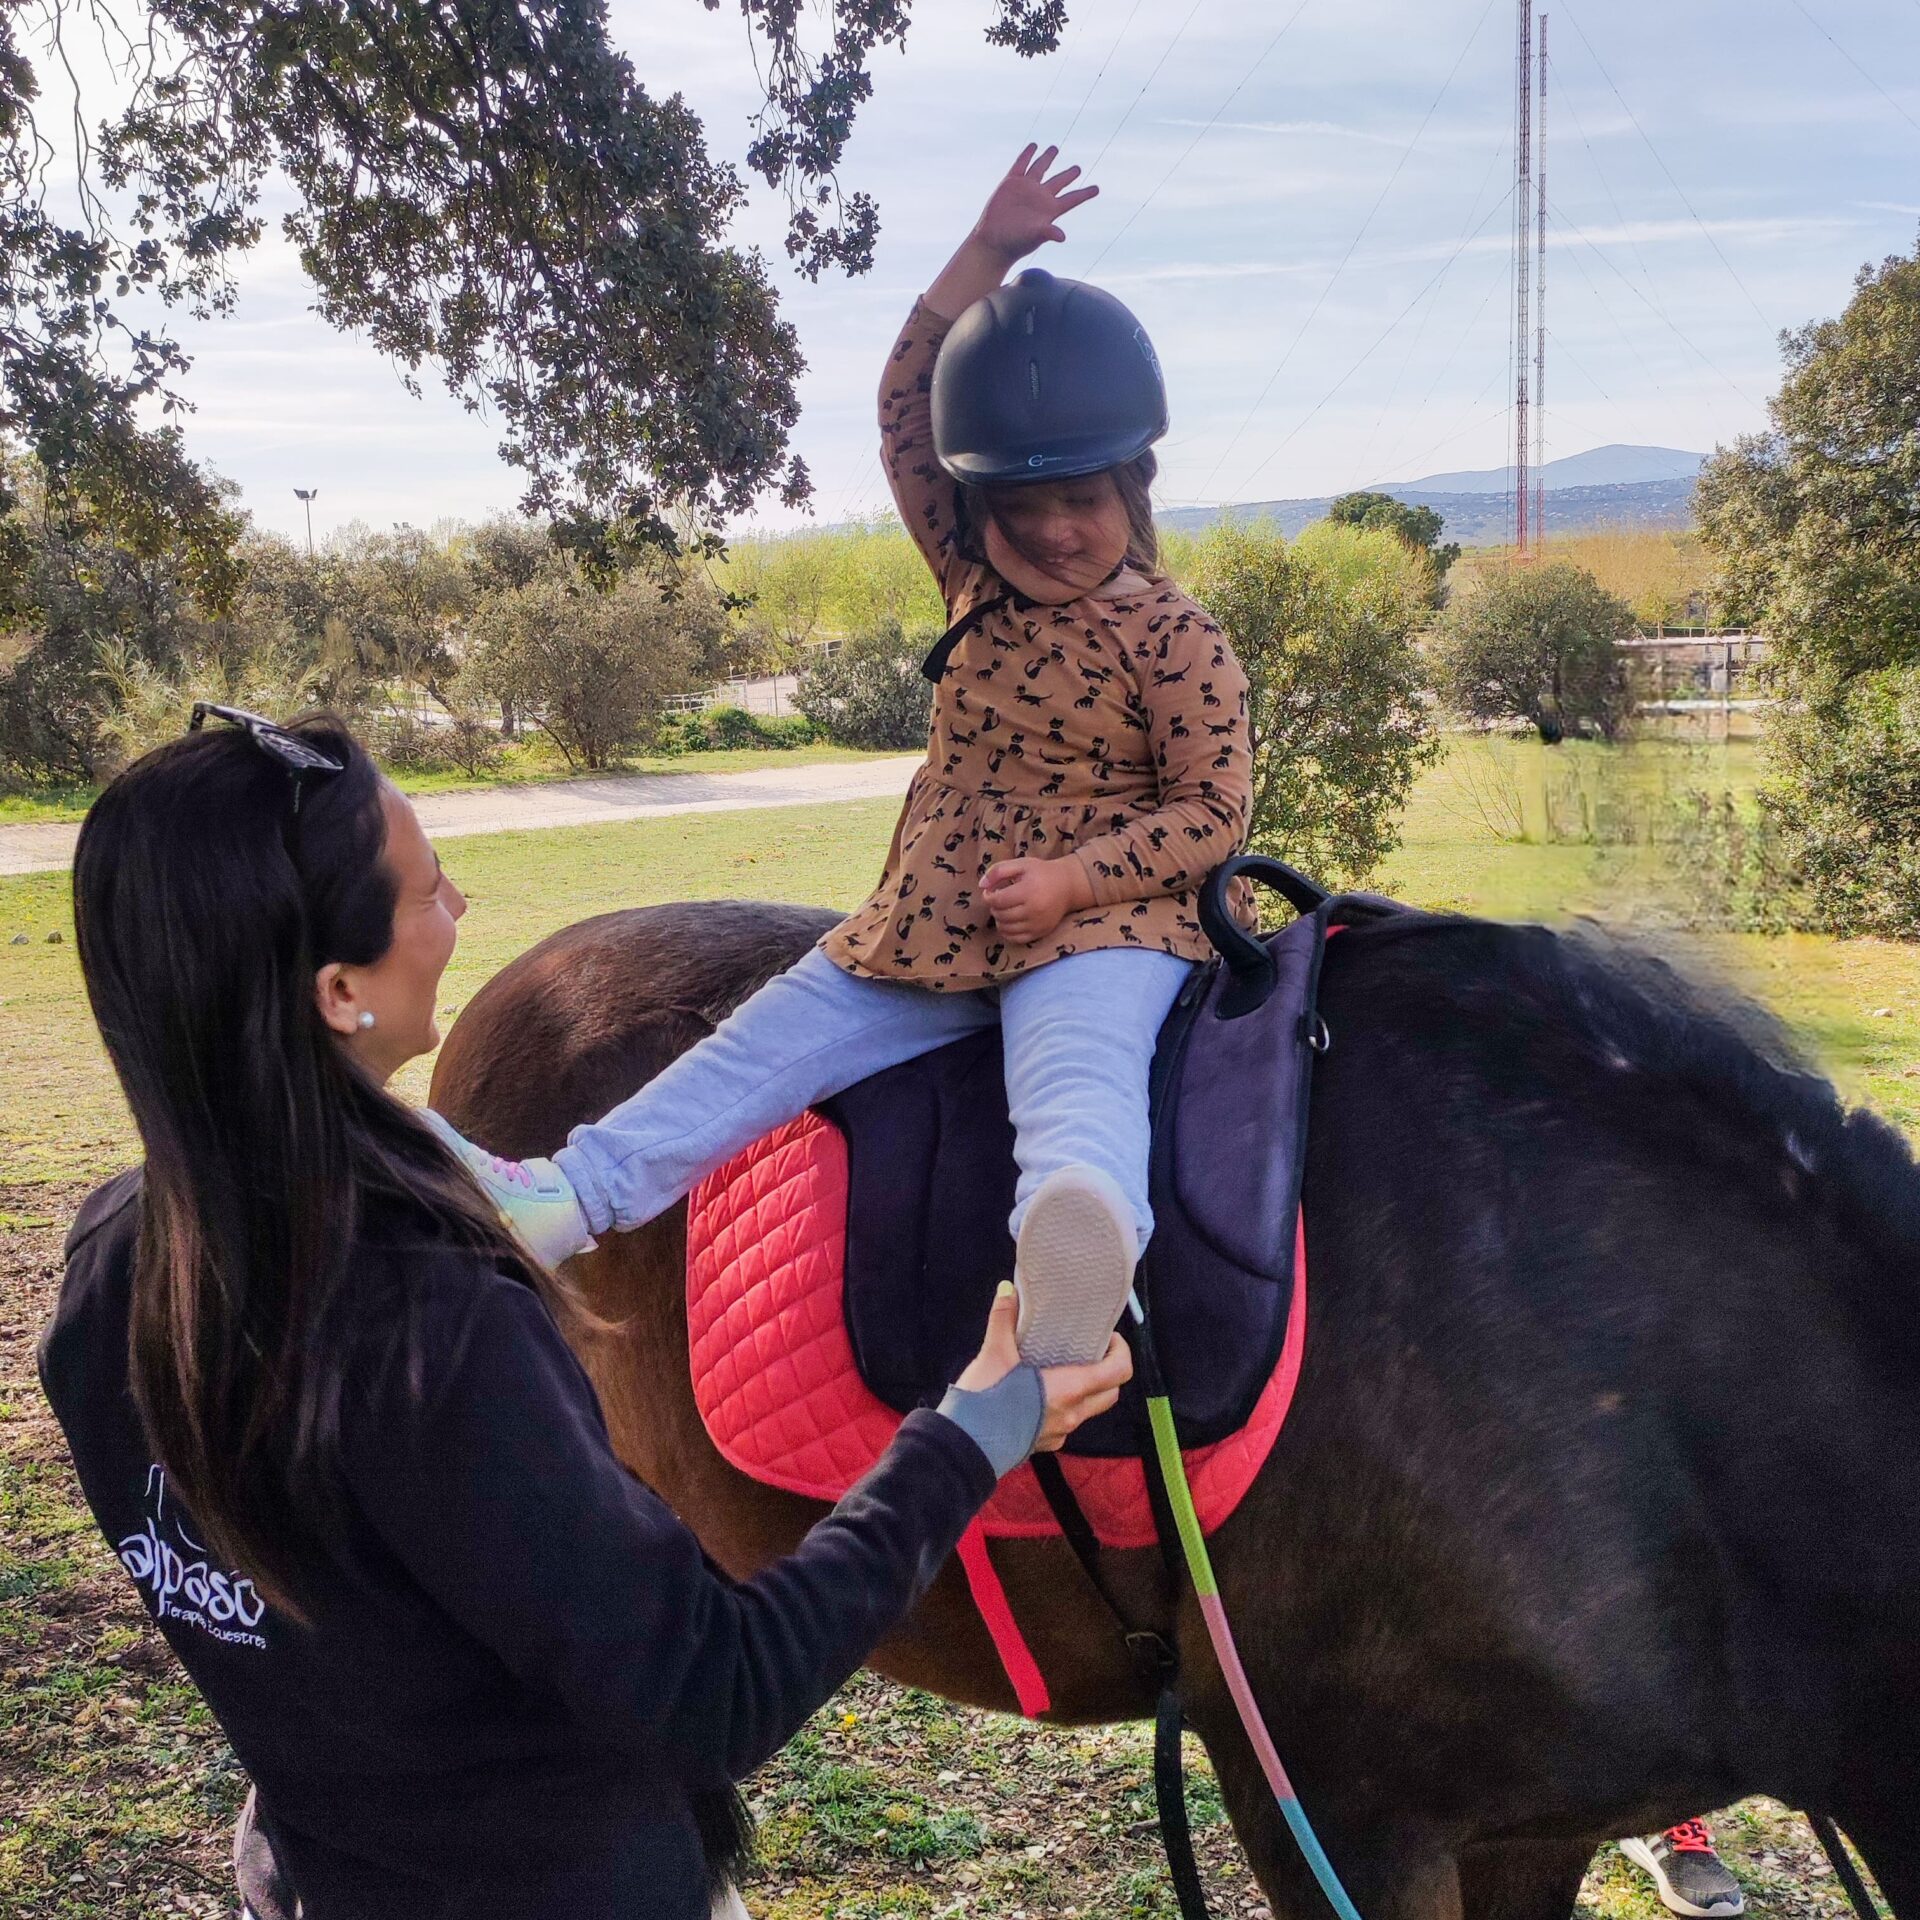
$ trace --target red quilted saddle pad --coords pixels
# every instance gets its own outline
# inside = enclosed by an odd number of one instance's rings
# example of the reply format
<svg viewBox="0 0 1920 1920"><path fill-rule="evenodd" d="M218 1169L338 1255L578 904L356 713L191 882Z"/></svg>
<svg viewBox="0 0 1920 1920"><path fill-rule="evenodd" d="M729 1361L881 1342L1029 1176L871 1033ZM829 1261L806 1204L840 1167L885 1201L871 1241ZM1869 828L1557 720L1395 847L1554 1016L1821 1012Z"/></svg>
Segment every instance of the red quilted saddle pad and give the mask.
<svg viewBox="0 0 1920 1920"><path fill-rule="evenodd" d="M716 1446L732 1465L758 1481L824 1501L835 1502L873 1465L901 1419L868 1389L858 1371L842 1313L848 1177L845 1139L831 1124L811 1112L770 1134L701 1183L690 1199L687 1266L692 1381L700 1413ZM1304 1245L1298 1247L1290 1317L1280 1358L1244 1429L1217 1444L1188 1452L1186 1464L1202 1527L1210 1533L1229 1516L1263 1465L1284 1419L1298 1377L1307 1319ZM1062 1456L1063 1469L1098 1538L1112 1547L1150 1547L1156 1537L1143 1466L1137 1460ZM1035 1537L1059 1531L1032 1469L1022 1466L1003 1480L981 1519L989 1535Z"/></svg>

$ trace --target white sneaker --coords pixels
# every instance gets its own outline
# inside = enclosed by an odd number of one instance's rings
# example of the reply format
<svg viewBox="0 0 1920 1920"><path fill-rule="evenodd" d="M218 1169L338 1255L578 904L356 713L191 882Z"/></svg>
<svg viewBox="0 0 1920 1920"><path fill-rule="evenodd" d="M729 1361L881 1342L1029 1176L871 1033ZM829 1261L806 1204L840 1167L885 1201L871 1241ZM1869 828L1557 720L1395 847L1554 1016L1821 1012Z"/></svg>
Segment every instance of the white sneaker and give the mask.
<svg viewBox="0 0 1920 1920"><path fill-rule="evenodd" d="M1020 1300L1016 1337L1023 1360L1040 1367L1090 1363L1101 1358L1128 1298L1137 1262L1138 1237L1132 1207L1113 1177L1091 1166L1076 1165L1058 1169L1041 1183L1028 1206L1018 1237L1015 1281Z"/></svg>
<svg viewBox="0 0 1920 1920"><path fill-rule="evenodd" d="M506 1223L532 1253L549 1269L596 1245L570 1181L554 1162L543 1157L514 1162L491 1154L464 1137L436 1112L425 1108L422 1117L471 1174Z"/></svg>

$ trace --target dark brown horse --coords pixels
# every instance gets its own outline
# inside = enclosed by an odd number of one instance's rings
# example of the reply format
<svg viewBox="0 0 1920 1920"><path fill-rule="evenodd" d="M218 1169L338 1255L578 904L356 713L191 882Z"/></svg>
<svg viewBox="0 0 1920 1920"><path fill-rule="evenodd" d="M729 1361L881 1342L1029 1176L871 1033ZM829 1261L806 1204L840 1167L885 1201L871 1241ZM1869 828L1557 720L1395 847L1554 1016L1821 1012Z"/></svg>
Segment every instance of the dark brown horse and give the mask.
<svg viewBox="0 0 1920 1920"><path fill-rule="evenodd" d="M1899 1139L1785 1058L1746 1009L1709 1006L1664 969L1568 936L1462 920L1415 932L1360 927L1329 947L1321 1003L1334 1044L1316 1077L1305 1193L1314 1312L1296 1405L1264 1472L1213 1544L1224 1597L1275 1737L1330 1854L1367 1920L1561 1920L1597 1844L1759 1791L1837 1814L1899 1905L1920 1909L1920 1176ZM655 1073L818 936L826 916L772 905L681 905L609 915L560 932L489 983L448 1037L434 1081L434 1104L497 1152L542 1153ZM688 1383L681 1210L644 1232L607 1237L579 1277L621 1331L587 1356L621 1452L739 1576L791 1547L820 1509L738 1476L705 1438ZM1170 1594L1154 1555L1107 1555L1127 1610L1178 1632L1188 1713L1214 1758L1234 1824L1277 1914L1302 1920L1326 1910L1295 1856L1225 1697L1190 1601ZM1150 1710L1104 1610L1063 1543L997 1546L996 1559L1064 1720L1118 1720ZM963 1703L1010 1709L1014 1702L958 1573L951 1568L875 1666Z"/></svg>

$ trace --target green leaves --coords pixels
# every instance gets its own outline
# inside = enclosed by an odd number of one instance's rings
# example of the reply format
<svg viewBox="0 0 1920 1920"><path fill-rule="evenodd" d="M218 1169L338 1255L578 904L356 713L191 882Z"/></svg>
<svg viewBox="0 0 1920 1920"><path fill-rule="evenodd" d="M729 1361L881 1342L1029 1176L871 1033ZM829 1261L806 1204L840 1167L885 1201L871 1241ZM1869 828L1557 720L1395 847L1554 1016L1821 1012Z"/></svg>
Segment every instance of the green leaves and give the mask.
<svg viewBox="0 0 1920 1920"><path fill-rule="evenodd" d="M1770 407L1772 430L1720 450L1702 474L1696 499L1703 530L1721 560L1734 601L1767 630L1788 675L1831 674L1843 679L1920 662L1920 253L1863 267L1846 312L1783 336L1786 376Z"/></svg>
<svg viewBox="0 0 1920 1920"><path fill-rule="evenodd" d="M1774 776L1767 802L1805 873L1816 924L1840 932L1920 933L1920 523L1920 257L1920 252L1862 267L1846 312L1783 336L1786 376L1770 407L1772 430L1720 450L1701 475L1696 507L1737 611L1769 634L1779 704L1770 719L1767 749Z"/></svg>
<svg viewBox="0 0 1920 1920"><path fill-rule="evenodd" d="M131 97L95 140L98 173L131 213L125 234L89 192L73 225L53 218L42 190L49 151L33 130L34 75L16 11L0 16L0 315L0 425L35 452L55 489L82 487L96 446L126 442L149 395L177 406L187 360L167 335L123 326L113 307L142 290L205 315L231 304L230 263L260 238L259 192L270 167L290 181L301 202L284 223L330 323L362 332L413 378L433 365L452 392L500 423L502 457L525 473L524 512L553 519L597 575L675 546L678 529L717 526L769 490L791 506L811 493L806 468L787 451L803 359L760 257L726 238L745 189L678 94L654 95L610 41L601 0L148 0ZM870 265L879 210L865 193L843 193L836 174L857 112L871 93L870 54L904 38L912 0L854 0L830 10L822 48L814 11L789 0L740 0L760 48L766 101L747 160L790 200L789 252L806 272ZM1001 0L988 37L1025 55L1053 49L1064 17L1059 0ZM80 0L46 0L50 25L96 19ZM180 532L206 503L157 500Z"/></svg>
<svg viewBox="0 0 1920 1920"><path fill-rule="evenodd" d="M1632 716L1632 688L1616 644L1636 632L1636 619L1628 603L1603 589L1591 574L1574 565L1515 562L1488 574L1470 591L1457 593L1441 621L1436 644L1443 692L1456 711L1477 720L1525 719L1549 745L1589 731L1612 741Z"/></svg>
<svg viewBox="0 0 1920 1920"><path fill-rule="evenodd" d="M1432 577L1427 562L1390 531L1322 523L1289 544L1272 525L1224 522L1199 543L1186 583L1226 632L1248 676L1254 773L1250 842L1336 885L1357 884L1398 842L1398 819L1415 777L1437 752L1414 635L1426 619Z"/></svg>

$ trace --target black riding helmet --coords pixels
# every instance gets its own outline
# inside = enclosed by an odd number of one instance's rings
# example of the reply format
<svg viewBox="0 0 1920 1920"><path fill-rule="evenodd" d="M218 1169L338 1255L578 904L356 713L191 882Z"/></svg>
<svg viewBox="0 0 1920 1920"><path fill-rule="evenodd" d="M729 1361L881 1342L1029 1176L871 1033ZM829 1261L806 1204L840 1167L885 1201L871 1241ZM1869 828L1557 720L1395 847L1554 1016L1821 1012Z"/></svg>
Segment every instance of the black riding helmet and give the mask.
<svg viewBox="0 0 1920 1920"><path fill-rule="evenodd" d="M969 307L954 324L938 354L930 390L935 455L949 476L967 485L1000 486L1076 477L1122 465L1142 453L1168 429L1168 411L1160 364L1145 330L1123 303L1097 287L1031 269Z"/></svg>

